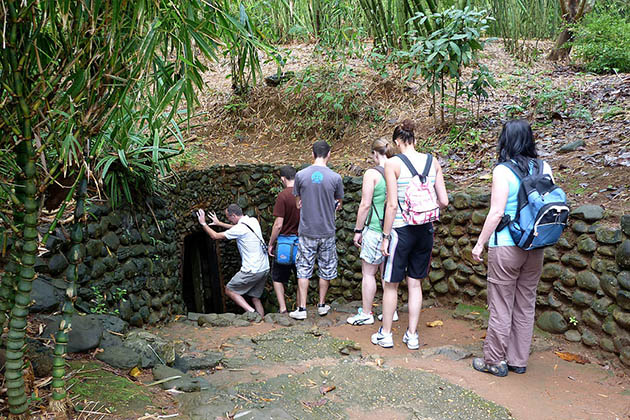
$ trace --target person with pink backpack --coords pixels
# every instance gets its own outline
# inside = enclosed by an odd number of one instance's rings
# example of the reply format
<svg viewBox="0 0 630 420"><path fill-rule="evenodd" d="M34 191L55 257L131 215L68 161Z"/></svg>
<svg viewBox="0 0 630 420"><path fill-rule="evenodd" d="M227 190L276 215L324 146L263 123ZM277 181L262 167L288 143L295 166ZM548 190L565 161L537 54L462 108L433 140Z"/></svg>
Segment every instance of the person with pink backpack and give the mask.
<svg viewBox="0 0 630 420"><path fill-rule="evenodd" d="M408 300L409 316L408 327L402 341L412 350L419 349L419 339L417 329L422 302L421 280L428 275L433 244L433 221L438 220L440 210L448 205L448 198L441 167L438 161L428 154L420 153L415 150L414 124L409 120L404 120L401 125L396 127L393 134L393 141L401 152L385 162L385 176L387 191L387 202L382 237L381 251L387 257L383 277L384 282L383 301L383 324L371 338L373 344L386 348L393 347L392 325L394 313L397 306L398 286L406 276L408 288Z"/></svg>

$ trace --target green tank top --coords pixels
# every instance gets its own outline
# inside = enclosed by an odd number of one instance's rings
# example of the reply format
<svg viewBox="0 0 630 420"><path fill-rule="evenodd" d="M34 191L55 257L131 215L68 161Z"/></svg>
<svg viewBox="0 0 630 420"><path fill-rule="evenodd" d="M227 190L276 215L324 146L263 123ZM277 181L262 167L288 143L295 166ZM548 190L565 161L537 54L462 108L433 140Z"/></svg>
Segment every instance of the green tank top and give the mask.
<svg viewBox="0 0 630 420"><path fill-rule="evenodd" d="M374 189L372 203L369 215L368 216L369 223L368 228L379 233L382 232L381 222L384 218L384 214L386 194L386 184L385 180L382 176L381 178L377 183Z"/></svg>

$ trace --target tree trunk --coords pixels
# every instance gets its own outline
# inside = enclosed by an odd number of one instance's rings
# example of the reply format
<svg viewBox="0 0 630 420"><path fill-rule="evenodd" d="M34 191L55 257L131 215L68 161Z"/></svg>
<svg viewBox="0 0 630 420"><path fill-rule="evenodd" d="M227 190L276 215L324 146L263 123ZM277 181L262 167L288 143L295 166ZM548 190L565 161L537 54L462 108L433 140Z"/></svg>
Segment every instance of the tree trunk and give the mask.
<svg viewBox="0 0 630 420"><path fill-rule="evenodd" d="M573 35L569 28L565 28L561 33L556 41L554 48L549 54L548 59L552 61L564 60L568 58L571 50L571 45L564 45L573 39Z"/></svg>

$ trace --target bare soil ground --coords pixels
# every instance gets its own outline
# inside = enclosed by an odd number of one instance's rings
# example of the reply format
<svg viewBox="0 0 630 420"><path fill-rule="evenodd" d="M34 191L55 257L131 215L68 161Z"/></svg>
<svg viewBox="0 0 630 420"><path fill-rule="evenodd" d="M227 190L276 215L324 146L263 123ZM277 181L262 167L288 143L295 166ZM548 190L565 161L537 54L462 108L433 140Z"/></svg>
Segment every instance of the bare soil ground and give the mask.
<svg viewBox="0 0 630 420"><path fill-rule="evenodd" d="M480 120L466 110L459 113L456 130L435 126L429 97L420 80L407 81L399 69L389 67L389 77L383 78L359 57L335 61L315 51L314 45L289 45L291 53L284 70L295 72L295 78L277 88L259 84L246 96L233 96L227 63L215 65L206 76L207 89L202 95L199 117L186 153L179 162L179 169L204 168L214 164L243 163L303 164L310 162L310 144L323 137L334 145L331 162L343 173L357 175L370 165L369 146L376 137L390 137L394 127L406 117L417 123L416 132L420 148L438 155L453 186L464 187L470 184L488 183L495 156L496 141L503 122L510 118L528 118L533 125L540 155L551 163L557 179L575 203L598 203L615 212L628 210L630 197L630 186L627 175L630 167L630 74L596 75L579 72L577 68L565 64L557 65L541 59L531 66L518 62L505 52L500 41L487 44L480 61L493 72L497 85L489 99L481 104ZM322 92L343 95L343 110L333 113L317 94ZM580 139L586 143L575 151L559 153L562 146ZM263 65L263 75L275 74L276 69L273 63ZM458 106L475 111L475 106L462 97ZM331 70L344 68L344 75L339 81ZM543 45L542 58L549 45Z"/></svg>
<svg viewBox="0 0 630 420"><path fill-rule="evenodd" d="M454 384L470 390L508 409L514 418L522 420L563 419L630 419L630 377L626 371L600 353L592 352L582 346L572 345L565 341L536 334L527 373L523 375L510 374L505 379L483 374L472 370L470 358L454 361L442 356L421 357L419 352L410 351L401 342L407 323L407 316L403 312L394 329L395 348L383 349L370 343L370 337L379 325L357 327L341 323L349 314L334 312L325 317L336 321L329 327L324 329L334 337L352 340L360 345L362 358L377 360L381 357L388 366L434 373ZM422 345L420 352L429 348L447 345L476 348L479 353L485 330L470 321L453 319L451 310L443 308L423 309L419 331ZM228 340L235 337L250 337L282 327L262 323L242 328L201 328L186 322L178 322L161 327L158 331L160 335L192 342L201 350L226 350ZM254 378L248 369L223 369L212 372L206 377L210 382L225 385L234 385L246 382L262 382L282 374L300 374L315 366L326 364L325 360L313 359L306 361L264 365L256 366L259 372ZM408 418L395 409L384 408L380 410L367 412L356 409L349 414L352 419ZM561 360L554 351L570 351L588 358L592 363L582 365ZM425 323L440 319L445 325L430 329Z"/></svg>

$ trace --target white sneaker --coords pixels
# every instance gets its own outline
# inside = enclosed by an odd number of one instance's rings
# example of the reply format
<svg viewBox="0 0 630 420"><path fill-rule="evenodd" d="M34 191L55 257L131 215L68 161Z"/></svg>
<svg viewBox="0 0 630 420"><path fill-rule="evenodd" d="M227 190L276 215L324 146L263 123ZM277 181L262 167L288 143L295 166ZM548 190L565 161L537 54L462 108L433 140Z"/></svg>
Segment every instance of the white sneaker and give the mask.
<svg viewBox="0 0 630 420"><path fill-rule="evenodd" d="M369 325L374 324L374 317L372 313L367 314L362 311L362 308L359 308L358 313L355 315L346 319L349 324L356 325Z"/></svg>
<svg viewBox="0 0 630 420"><path fill-rule="evenodd" d="M399 320L399 317L397 311L395 311L393 317L393 322L395 322ZM382 321L383 315L381 314L378 315L378 320L381 321Z"/></svg>
<svg viewBox="0 0 630 420"><path fill-rule="evenodd" d="M393 348L393 336L391 332L388 334L382 332L382 326L376 333L371 336L371 342L376 345L378 345L384 348Z"/></svg>
<svg viewBox="0 0 630 420"><path fill-rule="evenodd" d="M413 334L409 334L408 329L403 337L403 343L407 344L407 347L411 350L417 350L419 347L419 338L418 333Z"/></svg>
<svg viewBox="0 0 630 420"><path fill-rule="evenodd" d="M300 310L300 308L296 309L296 310L289 313L289 316L294 319L299 320L303 320L307 318L307 313L306 309Z"/></svg>
<svg viewBox="0 0 630 420"><path fill-rule="evenodd" d="M318 304L317 307L318 314L321 316L323 316L327 315L330 309L331 309L329 305L325 304Z"/></svg>

